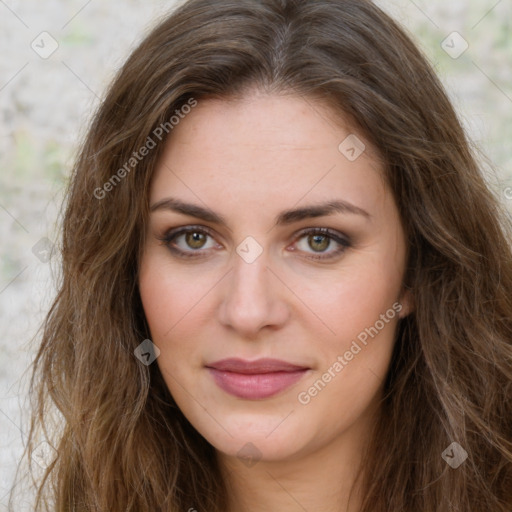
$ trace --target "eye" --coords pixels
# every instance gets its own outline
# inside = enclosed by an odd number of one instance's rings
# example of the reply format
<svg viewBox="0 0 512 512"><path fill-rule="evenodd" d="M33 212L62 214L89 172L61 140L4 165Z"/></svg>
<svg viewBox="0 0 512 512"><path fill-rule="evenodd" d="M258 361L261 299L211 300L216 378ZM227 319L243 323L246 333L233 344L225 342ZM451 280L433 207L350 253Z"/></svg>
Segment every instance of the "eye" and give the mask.
<svg viewBox="0 0 512 512"><path fill-rule="evenodd" d="M295 238L296 242L291 247L290 251L295 251L297 246L300 251L308 254L307 259L325 260L335 258L345 251L351 244L349 238L327 228L309 228L300 232ZM200 226L188 226L170 230L160 237L157 237L171 252L179 257L188 258L197 258L207 256L208 249L223 247L213 241L213 236L207 228ZM335 250L328 251L333 245ZM212 239L208 244L208 238ZM312 249L311 253L308 249Z"/></svg>
<svg viewBox="0 0 512 512"><path fill-rule="evenodd" d="M187 258L200 257L204 257L202 249L210 249L214 247L221 247L212 242L207 243L208 238L212 238L210 232L203 227L197 226L189 226L185 228L179 228L168 231L163 237L157 237L165 245L169 248L169 250L178 256Z"/></svg>
<svg viewBox="0 0 512 512"><path fill-rule="evenodd" d="M306 258L321 260L330 259L340 255L351 245L349 238L327 228L309 228L300 233L295 243L302 252L310 253ZM327 250L334 245L334 250L329 251ZM312 253L307 250L312 249Z"/></svg>

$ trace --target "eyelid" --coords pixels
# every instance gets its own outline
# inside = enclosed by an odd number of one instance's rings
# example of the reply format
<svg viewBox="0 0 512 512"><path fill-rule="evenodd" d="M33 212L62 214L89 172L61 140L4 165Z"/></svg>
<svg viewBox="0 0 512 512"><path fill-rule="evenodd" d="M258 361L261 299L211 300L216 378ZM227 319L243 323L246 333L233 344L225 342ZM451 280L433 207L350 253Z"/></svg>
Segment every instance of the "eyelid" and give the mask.
<svg viewBox="0 0 512 512"><path fill-rule="evenodd" d="M294 244L306 235L314 235L318 234L326 236L337 244L340 247L330 252L321 252L315 253L316 252L307 253L306 259L329 262L336 259L344 253L348 248L352 247L352 242L349 236L330 228L322 227L309 227L301 230L294 235Z"/></svg>
<svg viewBox="0 0 512 512"><path fill-rule="evenodd" d="M339 245L338 249L329 252L307 253L306 259L319 260L324 260L326 261L334 259L347 249L353 245L350 237L336 230L324 227L308 227L300 230L293 235L292 245L305 236L318 234L326 236ZM210 228L202 225L186 225L170 229L161 236L156 236L168 249L179 257L186 258L199 258L206 257L211 249L203 250L201 248L196 250L183 250L172 246L171 243L176 237L192 232L197 232L205 234L216 241L216 236ZM326 256L321 255L326 254Z"/></svg>
<svg viewBox="0 0 512 512"><path fill-rule="evenodd" d="M350 243L350 238L349 236L337 231L330 228L322 227L307 227L309 228L304 228L298 231L294 236L294 240L298 239L305 235L310 234L314 234L318 233L330 236L332 238L340 243Z"/></svg>
<svg viewBox="0 0 512 512"><path fill-rule="evenodd" d="M156 235L156 238L162 242L162 245L166 245L169 250L175 254L184 256L202 257L201 250L195 250L184 251L181 249L171 246L172 240L184 234L191 232L198 232L203 233L215 240L215 237L211 229L202 225L187 225L185 226L181 226L167 230L162 236Z"/></svg>

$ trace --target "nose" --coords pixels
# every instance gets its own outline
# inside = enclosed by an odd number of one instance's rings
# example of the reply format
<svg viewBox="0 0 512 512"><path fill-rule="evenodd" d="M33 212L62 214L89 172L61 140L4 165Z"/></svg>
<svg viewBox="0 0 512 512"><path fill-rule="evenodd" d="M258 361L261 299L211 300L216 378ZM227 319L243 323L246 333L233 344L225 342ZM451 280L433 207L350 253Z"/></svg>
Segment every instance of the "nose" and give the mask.
<svg viewBox="0 0 512 512"><path fill-rule="evenodd" d="M235 330L244 338L255 338L263 327L275 329L285 324L289 317L289 309L285 295L287 289L268 266L265 250L255 261L248 263L236 253L234 257L234 266L228 274L220 306L218 312L219 320L222 324Z"/></svg>

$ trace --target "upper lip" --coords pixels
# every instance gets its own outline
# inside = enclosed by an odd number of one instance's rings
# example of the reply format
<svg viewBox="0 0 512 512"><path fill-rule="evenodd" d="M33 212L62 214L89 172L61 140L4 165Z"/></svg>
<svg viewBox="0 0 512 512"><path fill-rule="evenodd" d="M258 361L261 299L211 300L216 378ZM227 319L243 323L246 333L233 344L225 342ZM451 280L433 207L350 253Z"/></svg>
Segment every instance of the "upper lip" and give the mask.
<svg viewBox="0 0 512 512"><path fill-rule="evenodd" d="M228 358L211 363L206 365L207 367L222 371L245 374L256 374L278 372L289 372L303 370L308 368L305 366L293 364L282 360L267 358L258 359L253 361L250 361L238 358Z"/></svg>

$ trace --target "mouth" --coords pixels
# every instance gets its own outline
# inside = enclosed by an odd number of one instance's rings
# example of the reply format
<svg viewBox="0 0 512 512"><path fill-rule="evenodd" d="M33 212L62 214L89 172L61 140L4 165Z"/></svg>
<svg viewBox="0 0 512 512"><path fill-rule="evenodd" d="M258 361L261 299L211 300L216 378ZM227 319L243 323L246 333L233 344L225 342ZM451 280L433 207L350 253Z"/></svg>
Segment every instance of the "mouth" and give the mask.
<svg viewBox="0 0 512 512"><path fill-rule="evenodd" d="M227 393L242 399L255 400L269 398L285 390L300 380L310 369L309 367L293 364L285 361L273 359L261 359L254 361L249 361L235 358L231 358L205 365L217 386Z"/></svg>

